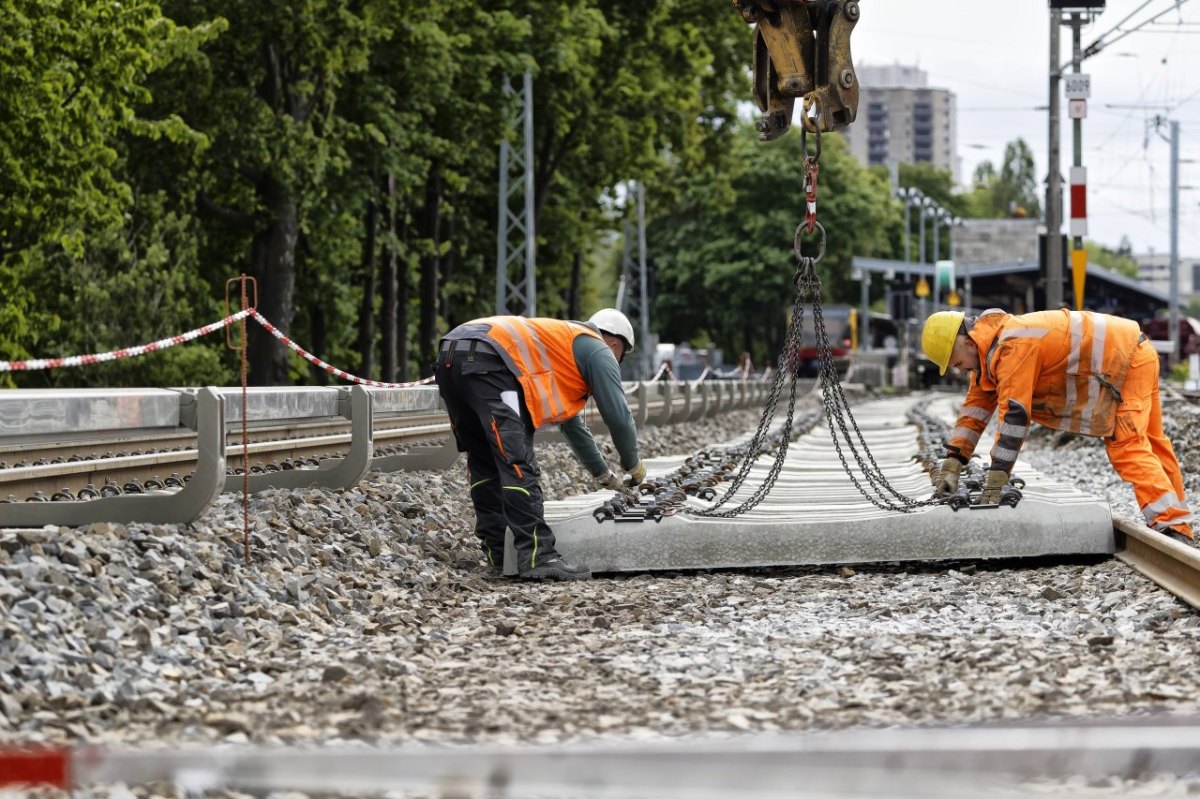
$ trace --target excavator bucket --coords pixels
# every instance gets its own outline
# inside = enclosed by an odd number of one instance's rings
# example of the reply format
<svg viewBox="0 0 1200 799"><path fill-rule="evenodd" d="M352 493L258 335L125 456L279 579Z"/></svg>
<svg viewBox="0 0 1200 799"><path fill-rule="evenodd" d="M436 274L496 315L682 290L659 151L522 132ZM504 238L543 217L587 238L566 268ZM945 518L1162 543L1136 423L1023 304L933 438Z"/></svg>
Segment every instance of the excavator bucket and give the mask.
<svg viewBox="0 0 1200 799"><path fill-rule="evenodd" d="M859 89L850 49L850 36L861 12L857 0L733 0L745 20L755 24L754 47L754 96L763 117L756 126L763 140L776 139L789 129L795 99L803 98L803 123L808 130L821 132L843 129L855 120L858 105Z"/></svg>

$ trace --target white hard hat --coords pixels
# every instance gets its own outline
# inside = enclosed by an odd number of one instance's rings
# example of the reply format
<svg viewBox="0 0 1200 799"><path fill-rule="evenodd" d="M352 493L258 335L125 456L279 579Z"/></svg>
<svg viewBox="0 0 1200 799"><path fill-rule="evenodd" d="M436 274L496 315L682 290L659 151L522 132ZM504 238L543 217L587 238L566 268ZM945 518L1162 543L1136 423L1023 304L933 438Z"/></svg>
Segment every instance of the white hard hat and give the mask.
<svg viewBox="0 0 1200 799"><path fill-rule="evenodd" d="M622 339L626 346L626 354L634 350L635 340L633 328L628 318L619 310L612 308L604 308L592 315L588 322L593 324L602 332Z"/></svg>

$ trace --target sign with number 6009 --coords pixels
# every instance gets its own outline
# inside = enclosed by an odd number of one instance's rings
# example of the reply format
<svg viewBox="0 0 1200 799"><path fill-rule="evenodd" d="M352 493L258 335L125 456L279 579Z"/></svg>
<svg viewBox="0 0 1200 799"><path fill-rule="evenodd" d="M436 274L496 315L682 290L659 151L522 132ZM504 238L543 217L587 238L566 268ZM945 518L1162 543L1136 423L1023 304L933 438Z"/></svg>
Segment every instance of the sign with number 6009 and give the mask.
<svg viewBox="0 0 1200 799"><path fill-rule="evenodd" d="M1067 98L1071 100L1087 100L1090 96L1090 75L1081 73L1068 73L1063 76L1064 91Z"/></svg>

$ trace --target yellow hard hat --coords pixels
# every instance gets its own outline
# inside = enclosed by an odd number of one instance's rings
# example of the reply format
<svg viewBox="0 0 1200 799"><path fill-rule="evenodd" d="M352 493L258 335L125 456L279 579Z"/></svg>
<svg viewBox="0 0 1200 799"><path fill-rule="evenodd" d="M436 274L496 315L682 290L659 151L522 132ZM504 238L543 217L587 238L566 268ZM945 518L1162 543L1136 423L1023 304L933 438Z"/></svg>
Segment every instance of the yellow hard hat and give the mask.
<svg viewBox="0 0 1200 799"><path fill-rule="evenodd" d="M922 349L925 357L937 365L942 375L946 373L953 350L956 338L961 327L965 314L959 311L942 311L930 315L925 323L922 334Z"/></svg>

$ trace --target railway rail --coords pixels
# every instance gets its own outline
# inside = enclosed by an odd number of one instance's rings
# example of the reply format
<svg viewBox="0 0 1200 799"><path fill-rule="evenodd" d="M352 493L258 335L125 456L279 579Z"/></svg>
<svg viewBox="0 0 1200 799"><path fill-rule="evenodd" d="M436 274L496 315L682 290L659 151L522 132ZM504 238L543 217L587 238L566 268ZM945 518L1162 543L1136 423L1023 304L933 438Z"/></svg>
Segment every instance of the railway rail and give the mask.
<svg viewBox="0 0 1200 799"><path fill-rule="evenodd" d="M242 395L236 390L193 389L178 391L11 391L0 395L0 526L28 526L40 523L80 524L92 521L130 521L187 522L197 517L219 492L241 490L243 481L238 477L249 464L251 490L297 487L311 482L344 488L358 481L367 470L445 469L458 456L435 388L381 390L356 387L349 389L251 389L246 398L246 442L241 442ZM663 382L626 384L639 426L694 420L757 404L765 388L756 381ZM154 500L110 509L103 501L131 495ZM583 414L593 429L604 426L592 405ZM539 440L561 440L556 431L546 431ZM438 439L440 446L413 446ZM58 507L41 510L27 506L44 504Z"/></svg>
<svg viewBox="0 0 1200 799"><path fill-rule="evenodd" d="M0 752L0 764L21 781L68 789L110 783L174 783L196 794L217 788L260 793L297 790L365 795L389 791L414 791L438 797L553 795L584 797L818 797L841 796L937 797L1045 795L1021 789L1041 780L1083 777L1094 781L1116 775L1136 780L1152 773L1200 773L1199 727L1194 723L1156 724L1113 723L1101 725L1031 725L969 729L884 730L764 736L739 741L531 748L503 747L376 749L335 747L306 749L255 747L145 751L131 748L87 747Z"/></svg>

